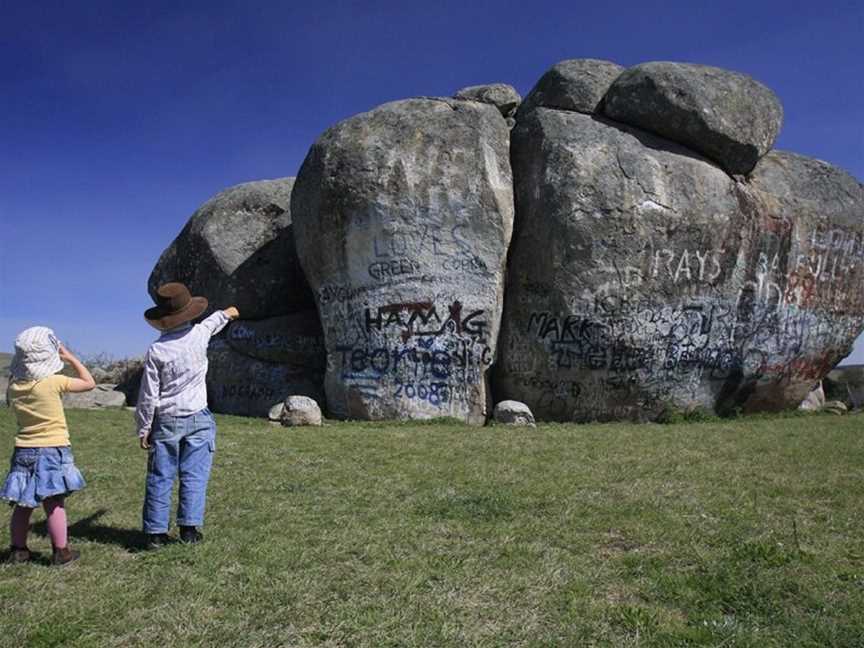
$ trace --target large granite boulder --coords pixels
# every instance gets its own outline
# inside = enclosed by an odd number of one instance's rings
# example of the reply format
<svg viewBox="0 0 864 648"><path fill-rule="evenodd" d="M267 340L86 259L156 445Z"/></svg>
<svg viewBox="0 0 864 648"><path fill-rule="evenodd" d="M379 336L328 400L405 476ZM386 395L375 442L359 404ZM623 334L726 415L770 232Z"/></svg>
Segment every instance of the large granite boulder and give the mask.
<svg viewBox="0 0 864 648"><path fill-rule="evenodd" d="M206 296L210 302L210 310L236 305L244 319L259 319L281 315L312 306L314 302L297 260L291 221L290 200L294 177L245 183L226 189L208 201L194 213L178 236L163 253L150 276L147 286L155 302L155 293L159 286L170 281L184 282L194 294Z"/></svg>
<svg viewBox="0 0 864 648"><path fill-rule="evenodd" d="M486 373L494 358L503 296L504 265L513 222L512 181L509 160L509 128L496 106L469 101L427 98L396 101L344 121L325 132L313 145L299 172L292 199L298 254L313 290L324 329L327 353L326 393L329 412L332 417L368 419L454 417L478 424L485 421L488 396Z"/></svg>
<svg viewBox="0 0 864 648"><path fill-rule="evenodd" d="M573 59L558 62L544 74L525 98L518 111L517 119L521 118L534 108L543 107L574 111L589 114L597 112L603 98L609 88L624 68L610 61L591 59Z"/></svg>
<svg viewBox="0 0 864 648"><path fill-rule="evenodd" d="M762 158L742 188L742 208L751 214L743 281L736 304L736 336L760 361L744 368L740 384L723 396L748 411L780 410L804 399L814 383L820 380L849 353L864 324L864 187L847 173L825 162L782 151L772 151Z"/></svg>
<svg viewBox="0 0 864 648"><path fill-rule="evenodd" d="M667 62L651 62L629 68L620 74L608 90L604 99L604 112L611 119L647 130L684 145L715 161L731 174L748 174L761 157L771 149L781 127L783 115L782 107L777 97L770 89L744 74L708 66Z"/></svg>
<svg viewBox="0 0 864 648"><path fill-rule="evenodd" d="M680 146L643 132L580 113L537 108L520 119L512 133L517 229L511 246L506 300L496 377L496 398L524 401L539 420L600 420L657 418L668 406L712 408L720 385L698 376L727 372L734 352L723 317L734 311L736 297L737 251L741 246L744 223L733 181L716 166Z"/></svg>
<svg viewBox="0 0 864 648"><path fill-rule="evenodd" d="M735 182L714 164L677 144L627 126L577 113L538 108L519 121L511 136L517 222L510 258L507 297L496 377L496 397L524 401L539 419L569 420L656 419L669 410L703 409L720 413L797 407L810 389L849 349L862 327L860 260L864 230L864 201L860 184L830 165L778 152L765 156L747 184Z"/></svg>

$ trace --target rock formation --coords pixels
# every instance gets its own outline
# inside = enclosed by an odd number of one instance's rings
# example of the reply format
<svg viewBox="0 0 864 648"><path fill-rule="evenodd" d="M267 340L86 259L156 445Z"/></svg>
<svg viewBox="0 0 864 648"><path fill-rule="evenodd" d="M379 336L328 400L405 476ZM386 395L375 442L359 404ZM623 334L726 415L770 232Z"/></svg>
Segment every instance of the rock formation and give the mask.
<svg viewBox="0 0 864 648"><path fill-rule="evenodd" d="M292 197L298 255L316 297L327 349L326 393L328 410L333 417L371 419L453 417L481 424L487 417L487 371L494 358L502 305L505 260L513 223L512 182L509 160L509 129L499 110L491 104L450 99L414 99L390 103L337 124L316 140L301 168Z"/></svg>
<svg viewBox="0 0 864 648"><path fill-rule="evenodd" d="M324 351L322 334L312 295L297 259L290 210L290 198L294 177L241 184L221 192L196 211L178 236L161 256L147 284L152 296L159 285L169 281L182 281L192 292L209 298L210 311L236 304L243 318L232 323L212 341L209 351L208 396L211 409L216 412L264 417L272 405L290 394L303 394L318 399L323 398Z"/></svg>
<svg viewBox="0 0 864 648"><path fill-rule="evenodd" d="M719 414L792 408L846 355L864 326L864 189L857 180L828 163L772 149L782 122L782 107L772 91L746 75L701 65L659 62L624 68L606 60L563 60L545 73L524 99L506 83L466 87L451 98L418 98L389 103L330 127L311 147L293 188L291 179L243 184L218 195L198 210L155 268L149 288L171 279L184 281L218 308L235 302L246 320L232 325L211 347L211 402L217 411L264 415L287 395L306 395L323 402L333 417L368 419L451 417L482 424L490 412L489 368L494 364L494 398L524 402L538 420L656 420L671 411L701 409Z"/></svg>
<svg viewBox="0 0 864 648"><path fill-rule="evenodd" d="M658 63L625 70L598 105L604 115L538 107L528 110L530 93L518 114L511 141L516 208L495 397L524 401L540 420L655 419L670 409L703 409L719 413L796 407L815 383L849 352L862 327L861 241L864 234L864 190L852 177L824 163L781 152L765 153L779 129L780 106L772 107L773 94L747 77L700 66ZM693 145L693 134L710 144L701 147L708 158L675 142ZM737 123L743 116L751 127L723 133L724 125ZM612 115L663 134L665 138L608 118ZM726 175L757 164L748 177ZM668 79L680 81L681 95L670 90ZM706 107L699 119L693 116L701 102Z"/></svg>

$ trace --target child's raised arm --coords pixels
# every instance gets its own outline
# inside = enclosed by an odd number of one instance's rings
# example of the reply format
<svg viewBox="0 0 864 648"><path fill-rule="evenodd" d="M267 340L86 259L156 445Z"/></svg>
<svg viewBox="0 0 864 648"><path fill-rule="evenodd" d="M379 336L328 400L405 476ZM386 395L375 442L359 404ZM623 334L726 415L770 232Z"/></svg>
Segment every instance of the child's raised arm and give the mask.
<svg viewBox="0 0 864 648"><path fill-rule="evenodd" d="M76 371L79 377L75 378L70 378L67 389L70 392L85 392L94 389L96 385L95 381L87 368L70 352L61 344L58 350L60 359L70 364Z"/></svg>
<svg viewBox="0 0 864 648"><path fill-rule="evenodd" d="M200 324L201 329L207 332L207 338L217 334L224 328L229 321L239 318L239 311L236 307L232 306L222 310L218 310L203 320Z"/></svg>

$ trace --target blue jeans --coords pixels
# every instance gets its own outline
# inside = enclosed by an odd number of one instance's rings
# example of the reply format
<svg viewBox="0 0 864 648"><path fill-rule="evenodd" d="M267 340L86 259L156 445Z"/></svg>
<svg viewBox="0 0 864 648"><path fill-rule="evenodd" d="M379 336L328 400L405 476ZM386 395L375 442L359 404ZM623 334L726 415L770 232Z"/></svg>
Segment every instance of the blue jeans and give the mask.
<svg viewBox="0 0 864 648"><path fill-rule="evenodd" d="M210 410L206 408L191 415L181 417L157 416L151 431L143 515L143 531L149 534L159 534L168 532L172 490L175 477L179 474L180 479L177 524L181 526L203 526L207 488L215 445L216 425Z"/></svg>

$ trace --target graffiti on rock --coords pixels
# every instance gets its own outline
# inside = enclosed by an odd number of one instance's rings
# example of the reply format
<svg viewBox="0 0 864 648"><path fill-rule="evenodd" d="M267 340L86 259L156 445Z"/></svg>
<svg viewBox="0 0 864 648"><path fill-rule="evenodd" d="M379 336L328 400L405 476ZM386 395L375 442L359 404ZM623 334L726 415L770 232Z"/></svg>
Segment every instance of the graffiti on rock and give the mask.
<svg viewBox="0 0 864 648"><path fill-rule="evenodd" d="M331 370L337 370L346 387L356 390L366 398L374 400L386 395L391 398L421 401L435 407L443 407L455 401L468 400L471 385L482 381L482 373L493 362L493 353L489 343L489 323L484 309L469 309L458 299L442 303L428 299L416 302L390 303L375 307L366 305L359 320L360 328L352 341L335 344L330 354Z"/></svg>

